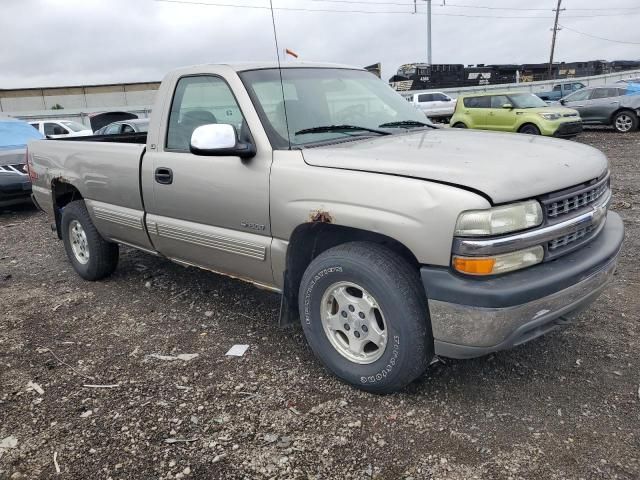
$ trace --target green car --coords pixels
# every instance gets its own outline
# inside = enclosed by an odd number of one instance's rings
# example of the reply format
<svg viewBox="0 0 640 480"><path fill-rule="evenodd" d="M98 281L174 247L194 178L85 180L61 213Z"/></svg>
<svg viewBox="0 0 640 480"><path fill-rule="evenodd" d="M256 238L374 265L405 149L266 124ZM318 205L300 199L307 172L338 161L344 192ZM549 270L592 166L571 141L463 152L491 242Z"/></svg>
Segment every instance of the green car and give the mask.
<svg viewBox="0 0 640 480"><path fill-rule="evenodd" d="M458 97L454 113L450 121L450 125L456 128L468 128L560 137L574 137L582 131L582 121L577 111L572 109L559 106L550 106L534 94L528 93L495 93L471 94Z"/></svg>

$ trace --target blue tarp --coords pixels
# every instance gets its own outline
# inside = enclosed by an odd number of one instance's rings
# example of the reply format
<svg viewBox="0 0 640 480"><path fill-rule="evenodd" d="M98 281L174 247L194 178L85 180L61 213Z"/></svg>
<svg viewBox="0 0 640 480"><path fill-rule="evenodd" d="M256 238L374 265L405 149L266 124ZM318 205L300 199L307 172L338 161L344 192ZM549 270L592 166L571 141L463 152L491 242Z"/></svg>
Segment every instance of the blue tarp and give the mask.
<svg viewBox="0 0 640 480"><path fill-rule="evenodd" d="M9 119L4 119L0 118L0 150L2 150L25 147L30 140L44 138L42 134L28 123L19 120Z"/></svg>
<svg viewBox="0 0 640 480"><path fill-rule="evenodd" d="M627 89L626 94L629 95L640 95L640 83L628 83L627 85Z"/></svg>

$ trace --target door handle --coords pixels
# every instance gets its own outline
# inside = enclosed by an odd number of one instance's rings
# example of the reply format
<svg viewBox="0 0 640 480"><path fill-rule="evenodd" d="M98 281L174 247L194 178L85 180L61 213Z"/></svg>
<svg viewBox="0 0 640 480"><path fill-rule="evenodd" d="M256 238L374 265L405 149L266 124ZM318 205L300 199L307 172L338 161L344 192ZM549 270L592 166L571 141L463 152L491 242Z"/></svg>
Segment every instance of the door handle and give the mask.
<svg viewBox="0 0 640 480"><path fill-rule="evenodd" d="M584 105L576 105L573 107L579 108L584 107Z"/></svg>
<svg viewBox="0 0 640 480"><path fill-rule="evenodd" d="M620 102L618 101L614 101L610 103L612 105L617 104Z"/></svg>
<svg viewBox="0 0 640 480"><path fill-rule="evenodd" d="M173 171L169 168L164 167L160 167L155 170L155 182L162 184L172 184L173 180Z"/></svg>

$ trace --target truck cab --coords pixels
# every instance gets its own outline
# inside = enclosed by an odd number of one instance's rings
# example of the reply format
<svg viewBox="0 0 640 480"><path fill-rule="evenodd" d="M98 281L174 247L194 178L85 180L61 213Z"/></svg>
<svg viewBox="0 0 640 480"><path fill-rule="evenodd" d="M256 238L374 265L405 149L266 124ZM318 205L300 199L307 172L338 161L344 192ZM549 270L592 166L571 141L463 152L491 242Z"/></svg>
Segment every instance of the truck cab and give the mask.
<svg viewBox="0 0 640 480"><path fill-rule="evenodd" d="M569 94L585 87L584 83L578 82L567 82L554 85L551 91L538 92L534 93L543 100L548 102L555 101L559 101L563 97Z"/></svg>

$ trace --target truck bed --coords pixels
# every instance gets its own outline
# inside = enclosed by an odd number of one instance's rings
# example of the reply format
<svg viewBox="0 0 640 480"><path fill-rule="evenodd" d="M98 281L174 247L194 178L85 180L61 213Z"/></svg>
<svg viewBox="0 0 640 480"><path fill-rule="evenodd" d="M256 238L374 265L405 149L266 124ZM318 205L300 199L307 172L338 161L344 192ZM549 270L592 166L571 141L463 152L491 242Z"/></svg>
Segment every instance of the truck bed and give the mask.
<svg viewBox="0 0 640 480"><path fill-rule="evenodd" d="M96 135L81 137L69 137L54 139L52 140L61 141L69 141L92 142L124 143L146 144L147 138L147 132L136 132L134 133L130 133L114 135Z"/></svg>

